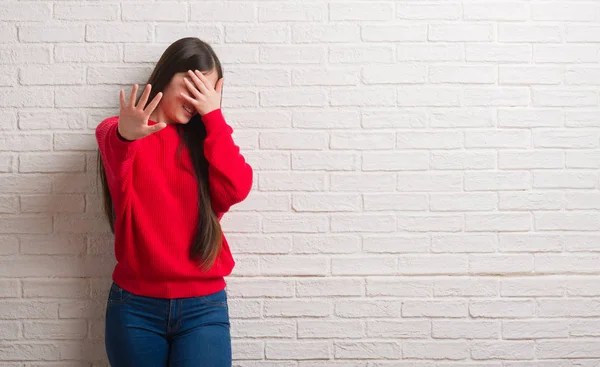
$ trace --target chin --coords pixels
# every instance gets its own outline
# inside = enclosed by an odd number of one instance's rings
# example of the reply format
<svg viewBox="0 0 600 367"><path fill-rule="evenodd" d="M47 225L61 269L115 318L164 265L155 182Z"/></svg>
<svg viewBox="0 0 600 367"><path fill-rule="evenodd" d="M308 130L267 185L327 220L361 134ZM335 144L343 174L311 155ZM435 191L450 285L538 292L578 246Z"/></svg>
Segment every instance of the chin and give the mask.
<svg viewBox="0 0 600 367"><path fill-rule="evenodd" d="M184 115L180 115L173 119L173 121L177 124L186 124L190 122L192 118Z"/></svg>

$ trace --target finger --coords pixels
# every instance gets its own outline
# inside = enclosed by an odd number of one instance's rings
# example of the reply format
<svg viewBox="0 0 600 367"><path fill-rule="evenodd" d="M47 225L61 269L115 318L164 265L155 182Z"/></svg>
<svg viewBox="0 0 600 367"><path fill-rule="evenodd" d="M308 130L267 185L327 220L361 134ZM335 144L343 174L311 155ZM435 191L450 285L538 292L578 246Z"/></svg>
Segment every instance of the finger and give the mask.
<svg viewBox="0 0 600 367"><path fill-rule="evenodd" d="M129 99L129 105L127 106L131 107L135 106L135 101L137 94L138 89L138 85L136 84L134 84Z"/></svg>
<svg viewBox="0 0 600 367"><path fill-rule="evenodd" d="M150 126L148 126L146 132L147 130L148 135L159 131L166 127L167 125L167 124L163 122Z"/></svg>
<svg viewBox="0 0 600 367"><path fill-rule="evenodd" d="M198 104L199 100L192 98L184 93L183 92L179 94L191 104L196 108L198 107L196 107ZM205 101L206 100L204 96L201 95L200 98L201 101Z"/></svg>
<svg viewBox="0 0 600 367"><path fill-rule="evenodd" d="M186 85L188 89L196 99L201 99L202 95L198 90L194 84L187 78L184 78L184 82Z"/></svg>
<svg viewBox="0 0 600 367"><path fill-rule="evenodd" d="M120 91L120 105L121 109L127 108L126 107L126 103L124 91L122 88Z"/></svg>
<svg viewBox="0 0 600 367"><path fill-rule="evenodd" d="M136 108L143 109L144 109L147 103L151 90L151 85L149 84L148 83L145 87L140 99L137 104Z"/></svg>
<svg viewBox="0 0 600 367"><path fill-rule="evenodd" d="M204 74L198 70L195 70L194 72L197 77L201 80L206 87L207 89L212 91L215 90L213 85L212 84Z"/></svg>
<svg viewBox="0 0 600 367"><path fill-rule="evenodd" d="M200 79L196 73L191 71L187 71L190 77L196 86L197 88L202 94L206 94L208 90L206 85L205 84L202 79ZM197 72L200 74L202 73Z"/></svg>
<svg viewBox="0 0 600 367"><path fill-rule="evenodd" d="M144 111L148 116L152 114L152 113L158 105L162 97L162 92L157 93L157 94L146 108Z"/></svg>

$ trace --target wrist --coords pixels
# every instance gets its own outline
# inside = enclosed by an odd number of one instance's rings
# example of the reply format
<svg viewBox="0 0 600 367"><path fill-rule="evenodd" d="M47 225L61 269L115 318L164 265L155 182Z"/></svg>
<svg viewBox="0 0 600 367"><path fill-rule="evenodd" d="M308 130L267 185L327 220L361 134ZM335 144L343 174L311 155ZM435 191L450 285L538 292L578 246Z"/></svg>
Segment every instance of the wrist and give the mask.
<svg viewBox="0 0 600 367"><path fill-rule="evenodd" d="M206 110L206 111L199 112L200 116L203 117L214 112L221 109L219 108L221 107L214 107L214 108Z"/></svg>
<svg viewBox="0 0 600 367"><path fill-rule="evenodd" d="M116 133L117 131L117 137L122 141L127 142L131 142L135 140L133 139L129 139L123 136L117 127L116 131L117 129Z"/></svg>

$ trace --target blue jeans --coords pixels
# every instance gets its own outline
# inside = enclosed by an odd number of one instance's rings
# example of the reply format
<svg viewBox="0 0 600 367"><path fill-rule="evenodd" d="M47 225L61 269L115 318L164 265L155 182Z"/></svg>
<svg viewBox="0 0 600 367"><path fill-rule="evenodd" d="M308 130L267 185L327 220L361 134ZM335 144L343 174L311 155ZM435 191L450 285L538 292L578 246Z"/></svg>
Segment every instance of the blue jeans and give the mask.
<svg viewBox="0 0 600 367"><path fill-rule="evenodd" d="M199 297L170 299L146 297L134 294L125 290L113 283L110 289L107 303L105 333L105 343L107 353L111 367L232 367L232 358L230 328L226 290Z"/></svg>

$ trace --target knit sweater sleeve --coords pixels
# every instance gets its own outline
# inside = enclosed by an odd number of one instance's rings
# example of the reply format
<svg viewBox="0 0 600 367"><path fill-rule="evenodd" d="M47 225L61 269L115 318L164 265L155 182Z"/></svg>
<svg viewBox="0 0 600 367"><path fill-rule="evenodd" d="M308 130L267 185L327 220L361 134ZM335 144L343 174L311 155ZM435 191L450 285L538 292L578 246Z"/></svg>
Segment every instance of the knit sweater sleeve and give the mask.
<svg viewBox="0 0 600 367"><path fill-rule="evenodd" d="M229 210L231 206L242 201L249 195L253 182L253 170L240 152L240 148L235 143L232 137L233 129L225 121L221 109L217 109L201 117L208 132L204 142L204 153L209 165L209 185L212 205L217 215L221 215Z"/></svg>
<svg viewBox="0 0 600 367"><path fill-rule="evenodd" d="M130 141L126 140L118 134L118 115L104 120L96 127L95 133L102 160L104 164L106 174L109 182L116 182L121 183L117 186L123 190L126 179L131 172L132 167L135 154L140 144L140 140Z"/></svg>

